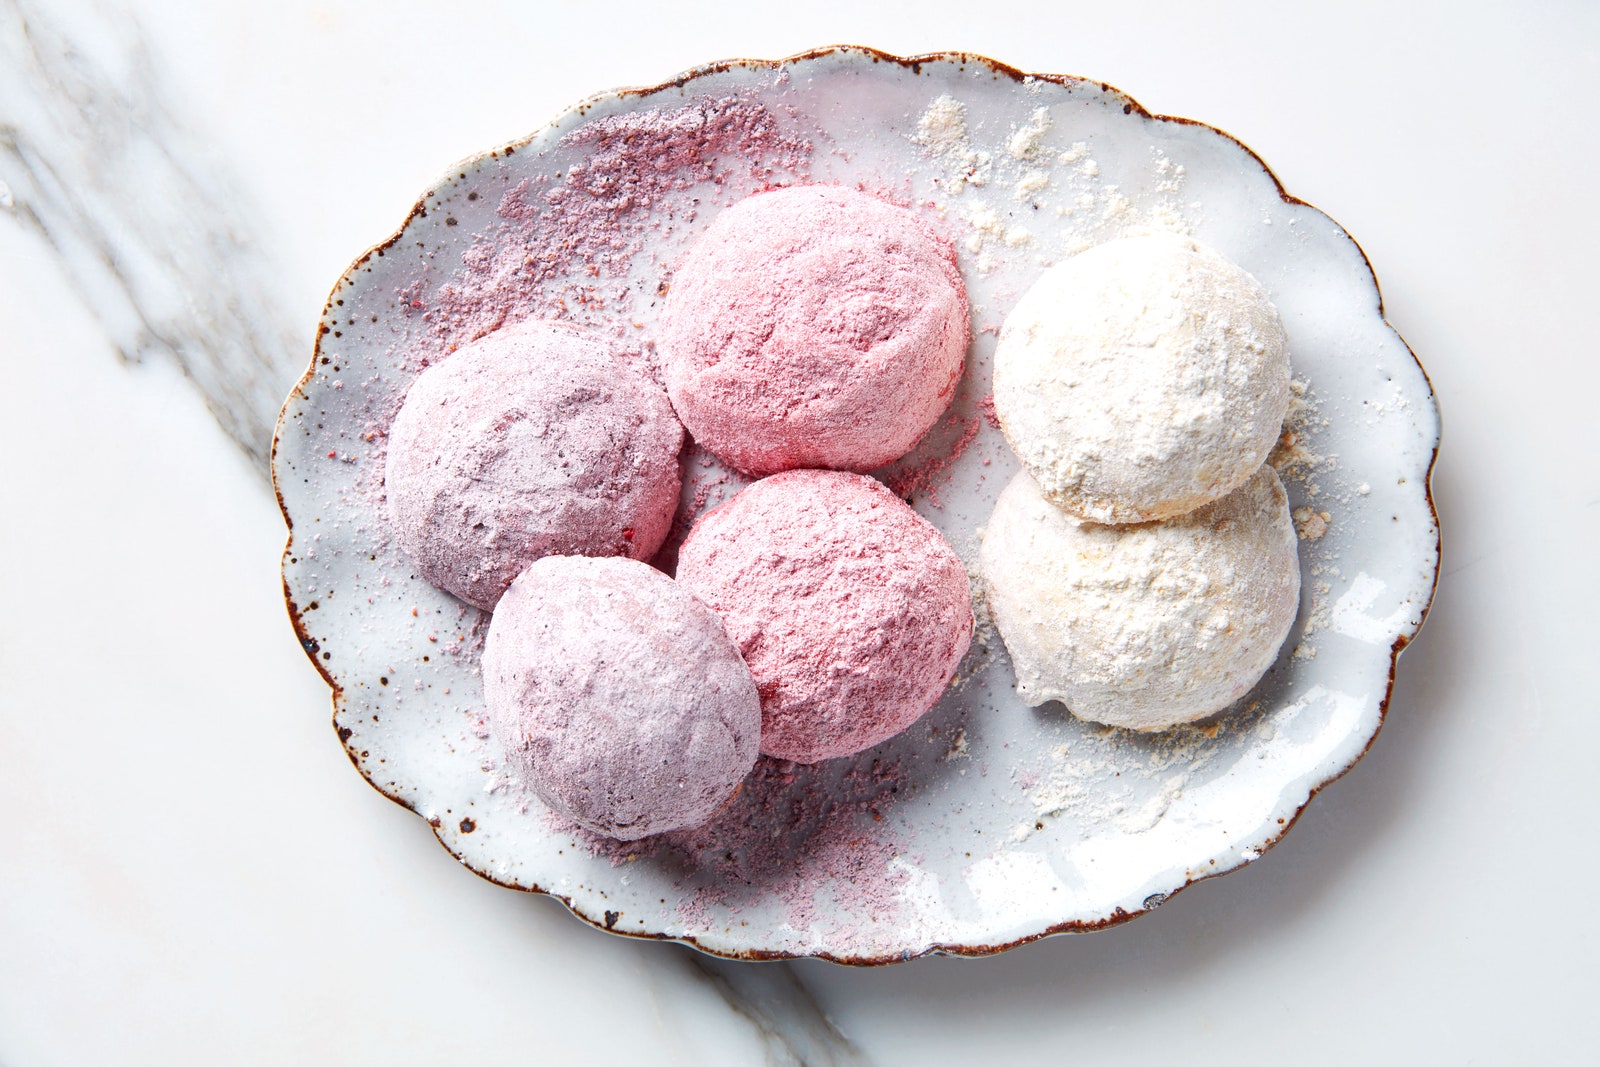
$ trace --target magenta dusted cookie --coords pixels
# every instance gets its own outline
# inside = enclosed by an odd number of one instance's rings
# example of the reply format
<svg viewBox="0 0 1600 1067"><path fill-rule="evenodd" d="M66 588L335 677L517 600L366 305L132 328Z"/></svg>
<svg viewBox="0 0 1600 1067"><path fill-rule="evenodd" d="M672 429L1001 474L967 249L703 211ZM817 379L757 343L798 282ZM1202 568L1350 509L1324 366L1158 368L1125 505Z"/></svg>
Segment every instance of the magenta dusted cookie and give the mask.
<svg viewBox="0 0 1600 1067"><path fill-rule="evenodd" d="M762 698L762 753L805 763L851 754L891 738L937 703L970 643L973 625L966 569L937 530L875 479L848 473L801 469L758 481L698 521L682 547L677 579L719 613L753 673Z"/></svg>
<svg viewBox="0 0 1600 1067"><path fill-rule="evenodd" d="M661 388L621 358L607 340L563 325L535 321L491 333L426 370L413 384L390 431L386 476L388 511L398 541L426 581L486 610L493 610L503 591L530 562L545 555L623 556L649 560L670 530L681 484L678 458L683 432Z"/></svg>
<svg viewBox="0 0 1600 1067"><path fill-rule="evenodd" d="M647 565L629 559L547 556L533 563L507 590L491 622L481 664L490 719L509 761L533 791L555 811L600 834L628 841L705 822L726 802L755 763L761 721L760 702L752 676L717 615L682 586Z"/></svg>
<svg viewBox="0 0 1600 1067"><path fill-rule="evenodd" d="M962 372L969 331L966 291L951 246L913 213L872 196L837 186L800 186L753 195L718 215L676 270L662 316L660 340L672 404L696 441L743 471L758 475L807 466L867 472L910 451L948 406Z"/></svg>

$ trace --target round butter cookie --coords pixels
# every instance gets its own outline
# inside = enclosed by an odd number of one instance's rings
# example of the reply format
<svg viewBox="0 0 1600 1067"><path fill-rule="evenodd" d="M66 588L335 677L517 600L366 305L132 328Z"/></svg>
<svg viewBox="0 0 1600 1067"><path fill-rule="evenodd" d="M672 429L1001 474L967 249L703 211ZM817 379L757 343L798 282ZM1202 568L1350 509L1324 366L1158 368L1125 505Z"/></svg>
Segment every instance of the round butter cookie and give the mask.
<svg viewBox="0 0 1600 1067"><path fill-rule="evenodd" d="M1025 471L1018 474L1002 493L984 532L980 561L989 608L1013 661L1019 697L1031 707L1056 699L1082 719L1143 731L1160 730L1219 712L1250 690L1272 664L1297 615L1300 580L1296 536L1284 487L1270 466L1263 466L1241 487L1219 501L1182 516L1159 522L1118 526L1081 522L1054 505Z"/></svg>
<svg viewBox="0 0 1600 1067"><path fill-rule="evenodd" d="M1279 435L1290 397L1287 340L1278 314L1263 287L1245 271L1191 239L1167 234L1110 240L1049 269L1031 287L1003 322L994 359L994 404L1005 435L1026 469L1054 502L1078 517L1105 523L1143 522L1182 514L1227 495L1259 469Z"/></svg>

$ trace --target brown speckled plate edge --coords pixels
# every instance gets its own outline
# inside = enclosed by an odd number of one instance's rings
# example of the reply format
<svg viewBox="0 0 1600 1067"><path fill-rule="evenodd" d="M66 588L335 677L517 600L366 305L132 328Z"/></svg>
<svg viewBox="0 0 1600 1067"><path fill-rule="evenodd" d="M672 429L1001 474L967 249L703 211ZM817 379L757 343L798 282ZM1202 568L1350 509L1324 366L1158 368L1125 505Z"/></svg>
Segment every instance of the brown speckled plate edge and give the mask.
<svg viewBox="0 0 1600 1067"><path fill-rule="evenodd" d="M594 94L563 112L550 126L573 114L582 115L596 100L651 95L683 86L698 78L740 67L765 70L794 66L825 56L856 54L875 63L893 63L918 73L924 63L957 62L979 65L1020 84L1026 80L1095 86L1122 99L1124 113L1205 129L1238 145L1272 181L1282 201L1319 210L1287 192L1273 171L1253 150L1225 131L1191 119L1153 114L1125 93L1105 83L1066 75L1030 73L973 53L950 51L903 57L862 46L840 45L813 49L779 60L736 59L702 65L652 87L632 87ZM477 875L498 885L559 899L578 918L600 930L647 940L674 940L723 958L758 961L797 958L816 958L847 965L878 966L933 954L973 957L991 955L1050 936L1114 927L1156 908L1193 884L1239 869L1241 862L1191 877L1170 892L1150 899L1142 909L1118 910L1103 921L1064 921L1023 937L997 944L936 943L916 953L870 956L755 951L727 952L709 948L693 937L614 929L605 916L588 915L573 899L546 888L511 885L466 864ZM1281 841L1318 793L1348 772L1370 748L1386 718L1393 690L1399 657L1426 620L1437 586L1442 542L1431 484L1440 442L1435 435L1423 485L1435 546L1432 581L1415 625L1393 635L1387 685L1379 706L1378 727L1358 754L1311 789L1307 798L1257 850L1263 854ZM329 686L336 716L345 698L341 686L317 658L317 642L309 635L285 575L282 579L286 608L295 633L313 666ZM332 287L335 295L371 257L398 242L413 219L425 212L426 191L393 233L358 257ZM273 440L272 478L275 494L289 534L282 557L286 564L295 548L294 525L279 482L278 447L285 424L281 413ZM334 295L329 295L307 370L286 399L285 412L296 399L305 399L304 389L313 377L332 313ZM355 752L341 739L352 764L380 794L421 816L407 799L385 790L367 771ZM518 150L543 132L538 131L460 162L458 168ZM1420 360L1385 318L1385 324L1411 355L1428 386L1427 400L1437 416L1437 400ZM1383 316L1381 288L1364 250L1345 232L1365 262ZM435 836L451 855L460 858L434 826Z"/></svg>

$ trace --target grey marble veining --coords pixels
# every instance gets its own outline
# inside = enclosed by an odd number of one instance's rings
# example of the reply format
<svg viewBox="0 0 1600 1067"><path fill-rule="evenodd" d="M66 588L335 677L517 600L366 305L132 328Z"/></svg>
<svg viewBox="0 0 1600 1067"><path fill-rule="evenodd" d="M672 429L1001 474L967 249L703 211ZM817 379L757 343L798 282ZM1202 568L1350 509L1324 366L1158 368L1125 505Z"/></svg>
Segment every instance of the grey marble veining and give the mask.
<svg viewBox="0 0 1600 1067"><path fill-rule="evenodd" d="M131 361L156 356L172 359L194 385L226 432L252 458L265 481L273 425L284 396L303 368L309 332L293 325L277 290L278 271L253 221L259 218L225 160L208 151L204 132L193 125L167 91L138 21L118 15L115 39L126 44L119 73L106 69L47 10L14 0L0 0L0 179L8 188L5 209L44 236L117 353Z"/></svg>
<svg viewBox="0 0 1600 1067"><path fill-rule="evenodd" d="M791 962L745 963L712 957L685 947L679 950L691 974L710 983L731 1009L753 1025L764 1042L768 1064L782 1067L864 1067L870 1060L830 1019Z"/></svg>
<svg viewBox="0 0 1600 1067"><path fill-rule="evenodd" d="M1600 5L1565 4L1556 19L1505 6L1346 5L1016 4L999 13L955 0L926 0L912 20L893 5L693 5L694 18L630 0L606 8L493 0L449 9L376 0L285 0L269 5L206 5L200 0L0 0L0 357L12 402L0 424L7 625L0 628L0 1061L6 1063L492 1062L523 1054L549 1062L851 1063L850 1043L880 1062L1302 1063L1583 1062L1600 924L1585 907L1551 907L1597 874L1590 838L1593 605L1600 596L1592 523L1600 493L1586 406L1597 384L1587 309L1595 275L1586 202L1600 141L1584 104L1600 94ZM1403 662L1389 723L1369 754L1260 865L1195 888L1125 928L1027 946L986 961L927 959L887 968L724 964L676 946L606 938L537 901L467 878L411 816L376 801L327 740L324 694L283 625L270 574L278 535L272 505L167 369L191 358L193 381L219 393L191 316L285 330L271 345L218 344L270 368L237 439L259 459L272 413L302 365L320 292L359 243L399 218L436 163L518 134L586 90L643 81L728 55L775 55L842 38L900 51L966 46L1026 68L1103 76L1153 108L1219 123L1262 152L1290 186L1347 224L1374 260L1395 322L1435 373L1449 424L1436 493L1450 534L1440 604ZM128 117L83 118L85 101L133 107L140 82L164 101L167 159ZM370 143L416 148L378 161L330 129L308 134L328 99L348 102ZM291 230L299 177L316 164L348 172ZM273 805L233 791L242 771L285 783ZM201 213L227 221L227 236L160 232ZM198 264L226 265L228 292L185 293L171 287L218 280ZM213 85L239 126L197 120ZM160 190L198 186L194 211L166 203ZM439 92L440 55L472 49ZM1536 521L1505 501L1506 485L1542 509ZM169 578L176 549L188 555L187 590ZM246 677L228 716L210 698ZM300 255L287 287L264 266ZM93 139L120 124L125 141L102 152ZM127 529L108 529L110 505L125 509ZM818 1037L819 1014L850 1039ZM111 353L151 358L130 372Z"/></svg>
<svg viewBox="0 0 1600 1067"><path fill-rule="evenodd" d="M272 432L283 397L304 368L309 332L296 328L279 288L280 271L259 228L261 216L225 159L208 152L205 132L168 91L138 20L121 13L102 16L120 21L113 36L124 47L119 68L96 61L70 29L33 4L0 0L0 208L43 237L103 330L109 347L124 359L169 358L181 369L217 420L265 479ZM791 964L747 964L708 957L687 948L650 945L646 957L661 981L676 977L704 983L758 1033L770 1065L840 1067L868 1062L827 1017Z"/></svg>

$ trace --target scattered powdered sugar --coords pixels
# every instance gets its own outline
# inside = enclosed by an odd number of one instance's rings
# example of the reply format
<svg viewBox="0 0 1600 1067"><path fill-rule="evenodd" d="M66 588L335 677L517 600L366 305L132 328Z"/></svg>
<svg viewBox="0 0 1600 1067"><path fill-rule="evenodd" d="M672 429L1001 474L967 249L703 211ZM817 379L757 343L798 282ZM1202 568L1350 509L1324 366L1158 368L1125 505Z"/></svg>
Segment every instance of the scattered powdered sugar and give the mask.
<svg viewBox="0 0 1600 1067"><path fill-rule="evenodd" d="M1313 446L1317 435L1328 427L1331 421L1321 413L1320 406L1308 380L1296 379L1290 381L1290 403L1279 439L1268 458L1268 463L1278 471L1285 484L1309 502L1317 502L1325 497L1319 478L1337 470L1337 456L1319 453ZM1301 635L1292 652L1295 659L1308 660L1316 657L1314 637L1328 622L1332 586L1327 577L1338 577L1338 567L1333 563L1334 549L1326 538L1337 522L1334 511L1318 503L1296 505L1292 512L1302 556L1312 579L1305 586L1309 594L1309 605L1303 616Z"/></svg>
<svg viewBox="0 0 1600 1067"><path fill-rule="evenodd" d="M1334 458L1320 455L1310 449L1312 435L1327 427L1329 421L1321 415L1308 381L1293 378L1289 384L1289 403L1278 440L1269 454L1268 461L1286 481L1299 482L1308 497L1315 498L1320 492L1320 486L1312 479L1316 472L1332 468Z"/></svg>
<svg viewBox="0 0 1600 1067"><path fill-rule="evenodd" d="M1013 829L1010 840L1020 843L1059 820L1078 828L1104 825L1122 833L1144 833L1154 828L1187 787L1208 776L1229 753L1228 734L1245 734L1265 721L1268 712L1260 702L1253 701L1210 723L1182 725L1157 733L1136 733L1111 727L1091 725L1070 735L1068 741L1050 748L1044 766L1018 766L1011 774L1032 815Z"/></svg>
<svg viewBox="0 0 1600 1067"><path fill-rule="evenodd" d="M979 410L985 420L993 430L1000 430L1001 426L995 406L994 394L988 393L978 403Z"/></svg>
<svg viewBox="0 0 1600 1067"><path fill-rule="evenodd" d="M941 494L947 474L977 439L981 424L977 417L963 417L952 410L907 459L892 465L880 475L894 494L910 503L925 501L930 508L941 509L945 505Z"/></svg>
<svg viewBox="0 0 1600 1067"><path fill-rule="evenodd" d="M1051 123L1049 108L1039 107L1034 109L1026 123L1013 129L1007 141L1008 154L1014 159L1025 161L1033 158L1039 154L1042 140Z"/></svg>
<svg viewBox="0 0 1600 1067"><path fill-rule="evenodd" d="M1310 541L1320 540L1326 533L1332 517L1328 511L1316 511L1308 506L1301 506L1293 509L1292 516L1300 539Z"/></svg>
<svg viewBox="0 0 1600 1067"><path fill-rule="evenodd" d="M1088 142L1077 141L1057 152L1046 145L1054 123L1050 107L1035 107L992 145L981 143L968 126L966 104L946 93L929 102L910 137L939 169L937 183L947 199L934 199L934 207L965 222L969 230L962 243L979 275L989 274L1016 254L1029 253L1038 265L1049 265L1112 237L1149 232L1191 233L1190 214L1181 203L1185 169L1153 145L1147 172L1119 175L1119 182L1149 190L1136 199L1108 176Z"/></svg>
<svg viewBox="0 0 1600 1067"><path fill-rule="evenodd" d="M912 140L926 148L930 154L950 168L954 193L966 185L982 185L987 183L987 175L993 160L991 153L977 151L972 146L966 121L966 106L949 95L942 95L934 100L920 117Z"/></svg>
<svg viewBox="0 0 1600 1067"><path fill-rule="evenodd" d="M964 690L970 687L993 665L1002 646L988 606L979 562L981 530L952 544L966 571L973 615L973 631L969 647L950 682L951 689ZM963 751L965 751L965 736L963 732Z"/></svg>

